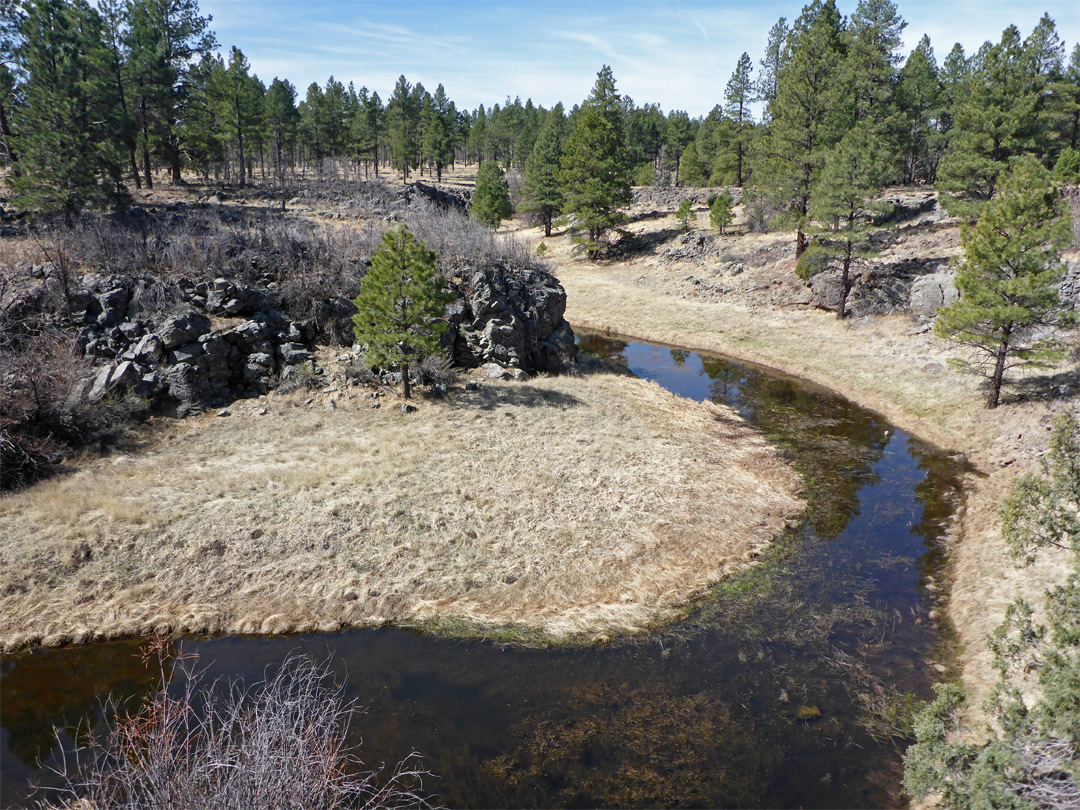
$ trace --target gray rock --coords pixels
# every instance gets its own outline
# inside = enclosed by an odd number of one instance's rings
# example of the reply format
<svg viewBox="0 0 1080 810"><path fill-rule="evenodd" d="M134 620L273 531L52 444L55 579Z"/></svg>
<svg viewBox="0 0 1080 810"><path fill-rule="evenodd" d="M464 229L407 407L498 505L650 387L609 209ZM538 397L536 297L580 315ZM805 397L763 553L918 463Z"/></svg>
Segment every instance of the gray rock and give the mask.
<svg viewBox="0 0 1080 810"><path fill-rule="evenodd" d="M958 299L958 292L955 285L955 275L951 270L941 273L936 273L918 278L913 281L911 287L909 308L912 315L918 317L929 317L934 316L937 310L952 303Z"/></svg>
<svg viewBox="0 0 1080 810"><path fill-rule="evenodd" d="M497 363L492 362L484 364L481 369L488 379L509 379L511 375L510 371Z"/></svg>
<svg viewBox="0 0 1080 810"><path fill-rule="evenodd" d="M451 351L456 365L478 367L494 361L501 365L519 368L527 372L546 371L567 371L578 354L572 331L563 317L565 309L565 291L554 276L542 270L521 271L496 266L473 272L459 287L457 299L446 308L445 313L451 328L444 333L444 347Z"/></svg>
<svg viewBox="0 0 1080 810"><path fill-rule="evenodd" d="M407 403L403 403L398 406L398 409L401 413L406 414L412 413L416 411L416 407Z"/></svg>
<svg viewBox="0 0 1080 810"><path fill-rule="evenodd" d="M197 342L193 342L177 348L169 356L169 365L174 365L180 363L188 363L192 364L197 363L199 359L205 356L205 351L202 344Z"/></svg>
<svg viewBox="0 0 1080 810"><path fill-rule="evenodd" d="M188 309L165 320L157 332L166 350L171 350L194 341L210 331L211 327L210 319L192 309Z"/></svg>
<svg viewBox="0 0 1080 810"><path fill-rule="evenodd" d="M86 396L89 401L93 402L101 399L107 393L109 379L113 371L111 364L100 368L94 377Z"/></svg>
<svg viewBox="0 0 1080 810"><path fill-rule="evenodd" d="M156 334L147 334L142 337L134 347L124 354L124 358L133 360L145 365L153 366L159 364L165 355L165 349L162 340Z"/></svg>
<svg viewBox="0 0 1080 810"><path fill-rule="evenodd" d="M91 307L98 312L96 320L98 324L104 327L114 326L122 321L126 312L129 299L129 291L122 287L115 287L99 295L96 300L96 307L92 302Z"/></svg>
<svg viewBox="0 0 1080 810"><path fill-rule="evenodd" d="M279 348L282 362L287 365L300 365L314 362L314 354L301 344L295 343L284 343Z"/></svg>

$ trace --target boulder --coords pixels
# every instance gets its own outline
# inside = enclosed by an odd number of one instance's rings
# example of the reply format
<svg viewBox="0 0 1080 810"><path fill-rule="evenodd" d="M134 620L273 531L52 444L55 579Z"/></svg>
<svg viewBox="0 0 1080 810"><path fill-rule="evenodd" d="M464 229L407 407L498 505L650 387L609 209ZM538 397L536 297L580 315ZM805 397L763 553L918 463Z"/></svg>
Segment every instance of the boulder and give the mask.
<svg viewBox="0 0 1080 810"><path fill-rule="evenodd" d="M938 309L950 304L958 299L958 292L955 285L955 275L952 271L936 273L915 279L911 286L909 309L912 315L916 317L933 317Z"/></svg>
<svg viewBox="0 0 1080 810"><path fill-rule="evenodd" d="M187 309L166 319L157 331L163 346L167 350L171 350L194 341L210 331L211 325L209 318L191 308Z"/></svg>
<svg viewBox="0 0 1080 810"><path fill-rule="evenodd" d="M543 270L514 270L498 265L469 273L465 281L457 285L457 299L446 308L445 313L450 326L443 338L445 347L452 352L455 365L477 367L491 362L533 373L540 371L562 372L568 370L576 359L577 349L571 329L563 317L566 299L564 290L555 277Z"/></svg>

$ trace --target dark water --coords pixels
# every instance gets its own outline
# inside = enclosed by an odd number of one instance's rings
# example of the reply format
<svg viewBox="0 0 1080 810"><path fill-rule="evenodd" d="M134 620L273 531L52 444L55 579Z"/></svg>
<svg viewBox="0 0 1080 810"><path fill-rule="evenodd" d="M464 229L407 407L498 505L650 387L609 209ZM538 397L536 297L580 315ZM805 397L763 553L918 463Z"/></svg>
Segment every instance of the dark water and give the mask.
<svg viewBox="0 0 1080 810"><path fill-rule="evenodd" d="M664 347L583 336L580 345L688 397L728 403L784 448L805 479L809 508L800 526L774 546L761 565L722 584L689 619L649 636L591 649L545 651L439 639L397 629L277 638L226 638L184 641L184 650L198 652L211 674L257 680L293 652L329 657L368 710L355 728L367 763L394 762L416 749L439 778L429 784L448 807L562 806L867 807L897 804L900 755L907 740L895 734L893 711L907 695L927 696L932 668L949 639L928 617L935 604L928 578L939 579L944 562L940 535L959 494L960 462L830 393L761 369ZM0 787L3 806L27 802L27 782L57 760L53 727L69 747L80 728L99 719L101 699L108 694L136 700L158 685L133 641L5 656L0 675Z"/></svg>

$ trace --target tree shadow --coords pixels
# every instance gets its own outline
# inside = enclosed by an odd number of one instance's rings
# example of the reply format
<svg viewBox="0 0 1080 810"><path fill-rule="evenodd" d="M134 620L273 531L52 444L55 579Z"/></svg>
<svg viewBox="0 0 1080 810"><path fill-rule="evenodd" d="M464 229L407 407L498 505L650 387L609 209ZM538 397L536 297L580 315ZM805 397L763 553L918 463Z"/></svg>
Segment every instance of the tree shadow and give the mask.
<svg viewBox="0 0 1080 810"><path fill-rule="evenodd" d="M1075 365L1069 368L1030 376L1018 381L1013 381L1008 387L1003 389L1002 404L1014 404L1035 401L1049 401L1080 396L1080 370ZM989 383L983 386L988 389Z"/></svg>
<svg viewBox="0 0 1080 810"><path fill-rule="evenodd" d="M501 385L483 385L477 390L471 391L467 390L457 394L456 398L484 411L493 411L504 406L516 406L538 408L550 408L567 409L583 404L581 400L569 394L549 390L524 382L515 384Z"/></svg>
<svg viewBox="0 0 1080 810"><path fill-rule="evenodd" d="M680 227L673 227L642 234L624 234L620 240L609 247L607 254L607 258L625 258L654 253L661 247L671 241L684 232Z"/></svg>

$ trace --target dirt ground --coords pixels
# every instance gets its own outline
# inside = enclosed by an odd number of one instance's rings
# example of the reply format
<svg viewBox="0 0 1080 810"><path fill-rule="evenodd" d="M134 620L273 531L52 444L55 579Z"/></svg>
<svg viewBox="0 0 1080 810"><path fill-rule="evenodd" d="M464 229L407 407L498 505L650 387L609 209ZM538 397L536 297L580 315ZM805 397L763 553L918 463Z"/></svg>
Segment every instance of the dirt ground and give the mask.
<svg viewBox="0 0 1080 810"><path fill-rule="evenodd" d="M674 618L711 584L750 563L802 510L798 476L773 448L730 409L678 399L654 384L608 373L513 382L485 381L478 391L455 390L446 401L418 401L416 413L401 414L395 397L374 398L355 386L334 392L277 394L233 404L228 416L209 415L172 422L144 447L73 465L70 472L0 500L0 647L6 650L155 632L278 633L403 624L517 640L593 640L636 631Z"/></svg>

